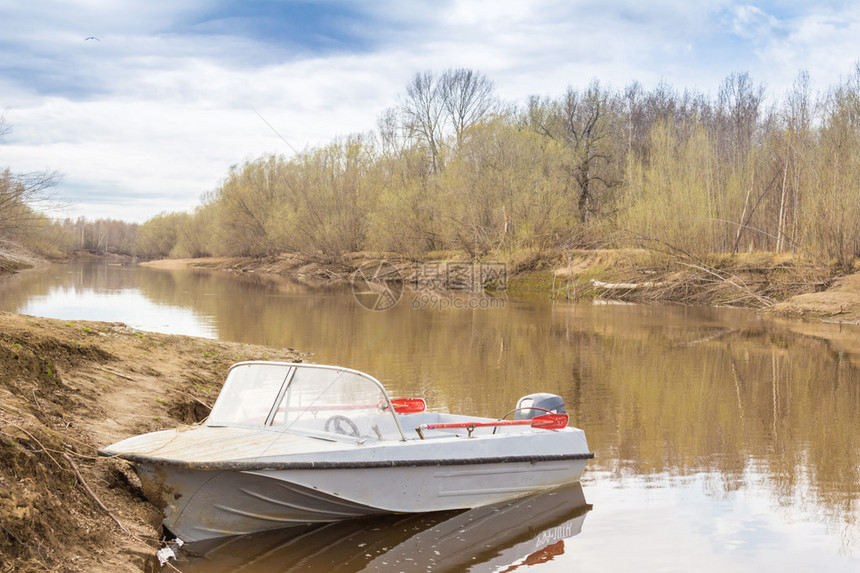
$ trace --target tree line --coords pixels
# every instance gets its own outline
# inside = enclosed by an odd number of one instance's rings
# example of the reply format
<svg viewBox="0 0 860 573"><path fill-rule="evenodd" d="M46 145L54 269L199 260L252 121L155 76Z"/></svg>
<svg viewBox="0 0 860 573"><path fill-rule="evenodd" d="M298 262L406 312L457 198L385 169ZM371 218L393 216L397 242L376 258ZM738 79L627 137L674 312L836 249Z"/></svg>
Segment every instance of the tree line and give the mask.
<svg viewBox="0 0 860 573"><path fill-rule="evenodd" d="M663 81L649 91L636 82L616 90L595 81L581 89L571 87L558 97L532 97L518 105L503 103L487 75L468 69L416 74L400 96L398 104L380 113L375 130L343 136L288 157L274 153L232 167L218 187L206 195L192 213L162 213L137 227L107 222L55 222L49 225L65 247L78 243L82 227L102 226L106 234L91 228L89 244L125 250L143 257L186 256L269 256L286 251L334 261L349 251L382 251L420 258L437 251L460 250L475 258L524 251L540 253L555 249L657 245L696 255L756 250L799 254L849 270L860 255L860 63L838 83L818 92L806 71L800 72L791 88L775 101L767 101L765 89L747 73L734 73L723 79L715 96L675 88Z"/></svg>

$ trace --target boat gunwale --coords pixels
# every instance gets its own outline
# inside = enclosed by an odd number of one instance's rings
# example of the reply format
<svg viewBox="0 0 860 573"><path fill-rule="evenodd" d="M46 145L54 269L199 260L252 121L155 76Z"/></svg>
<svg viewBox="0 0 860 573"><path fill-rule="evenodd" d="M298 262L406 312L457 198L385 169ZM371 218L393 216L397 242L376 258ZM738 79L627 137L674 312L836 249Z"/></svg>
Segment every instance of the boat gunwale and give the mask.
<svg viewBox="0 0 860 573"><path fill-rule="evenodd" d="M596 457L593 452L565 454L545 454L485 457L434 459L409 459L350 461L298 461L288 462L266 461L237 461L200 462L186 461L131 453L109 454L100 450L98 454L107 457L117 457L131 462L176 467L193 470L210 471L244 471L249 472L262 471L306 470L363 469L398 468L475 465L481 464L530 463L588 460Z"/></svg>

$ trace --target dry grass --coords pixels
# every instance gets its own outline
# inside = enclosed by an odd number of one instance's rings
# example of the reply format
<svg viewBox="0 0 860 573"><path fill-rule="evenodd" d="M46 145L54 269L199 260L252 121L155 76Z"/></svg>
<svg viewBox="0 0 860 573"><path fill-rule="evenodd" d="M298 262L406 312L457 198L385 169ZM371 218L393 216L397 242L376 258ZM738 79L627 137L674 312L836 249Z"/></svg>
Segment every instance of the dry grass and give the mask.
<svg viewBox="0 0 860 573"><path fill-rule="evenodd" d="M31 268L44 261L33 254L26 251L15 243L0 238L0 274L16 272L27 268Z"/></svg>

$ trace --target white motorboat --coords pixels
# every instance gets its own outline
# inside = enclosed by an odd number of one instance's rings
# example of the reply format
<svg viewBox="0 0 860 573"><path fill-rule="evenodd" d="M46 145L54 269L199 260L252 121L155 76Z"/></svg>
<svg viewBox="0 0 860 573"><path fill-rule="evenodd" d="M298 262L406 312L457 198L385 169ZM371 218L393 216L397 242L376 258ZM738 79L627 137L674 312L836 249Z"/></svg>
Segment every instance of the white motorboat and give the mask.
<svg viewBox="0 0 860 573"><path fill-rule="evenodd" d="M146 496L164 511L166 528L184 542L385 513L404 513L473 508L509 500L577 481L592 456L583 431L569 426L561 397L539 393L520 399L512 419L494 419L426 411L423 399L390 399L380 381L366 374L342 367L259 361L233 364L209 417L204 424L134 436L99 450L99 454L134 461Z"/></svg>

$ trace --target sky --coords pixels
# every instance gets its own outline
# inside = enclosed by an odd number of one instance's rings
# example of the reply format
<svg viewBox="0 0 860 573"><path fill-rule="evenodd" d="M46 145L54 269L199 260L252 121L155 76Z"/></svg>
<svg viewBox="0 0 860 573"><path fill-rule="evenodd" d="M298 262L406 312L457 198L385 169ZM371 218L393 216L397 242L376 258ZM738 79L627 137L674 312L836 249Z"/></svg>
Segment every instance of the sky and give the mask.
<svg viewBox="0 0 860 573"><path fill-rule="evenodd" d="M11 129L0 143L0 167L19 173L47 170L60 172L63 180L53 190L52 217L111 218L140 223L162 212L193 211L203 195L217 189L232 167L272 152L289 157L297 151L324 145L341 136L374 130L378 116L402 99L407 83L418 71L439 74L448 69L469 68L488 76L502 101L521 105L529 95L560 97L568 87L583 88L596 79L613 90L637 81L647 90L663 81L680 91L690 89L715 96L721 82L731 73L748 72L754 81L765 86L771 103L780 99L801 70L808 70L815 90L826 90L851 74L860 58L860 2L785 0L750 2L725 0L253 0L0 0L0 112Z"/></svg>

